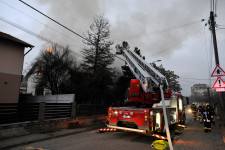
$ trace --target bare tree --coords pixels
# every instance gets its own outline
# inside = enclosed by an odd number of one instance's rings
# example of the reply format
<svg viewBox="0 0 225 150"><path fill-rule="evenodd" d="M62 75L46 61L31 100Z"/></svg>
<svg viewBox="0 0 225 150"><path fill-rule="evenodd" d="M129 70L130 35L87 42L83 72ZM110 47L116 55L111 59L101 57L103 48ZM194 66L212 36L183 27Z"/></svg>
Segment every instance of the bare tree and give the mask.
<svg viewBox="0 0 225 150"><path fill-rule="evenodd" d="M84 62L82 65L83 69L88 72L93 73L100 72L98 71L110 72L112 71L109 66L114 62L114 58L112 53L110 52L111 48L109 47L114 43L111 41L109 41L109 37L110 33L109 28L110 26L109 21L102 16L98 16L94 17L94 22L91 24L90 29L88 32L88 36L87 37L88 41L83 41L85 45L87 46L83 48L82 53L84 57Z"/></svg>
<svg viewBox="0 0 225 150"><path fill-rule="evenodd" d="M50 48L45 49L47 50L42 50L32 65L32 72L36 74L34 80L36 84L36 88L42 89L45 88L50 90L52 94L57 94L62 93L60 89L60 86L62 86L64 82L70 78L70 74L69 71L75 67L75 59L72 54L72 51L68 48L70 47L63 47L58 45L54 45Z"/></svg>
<svg viewBox="0 0 225 150"><path fill-rule="evenodd" d="M109 90L108 85L112 83L113 70L110 65L114 62L114 57L112 53L111 52L111 47L110 47L113 43L113 42L109 40L110 33L109 29L110 25L108 19L106 19L102 16L95 16L94 19L93 23L91 24L90 29L86 38L89 41L83 41L83 42L86 46L83 48L82 53L84 57L84 61L81 66L84 72L88 73L88 77L86 79L85 83L87 86L86 90L89 95L90 101L90 103L105 103L106 95L106 94Z"/></svg>

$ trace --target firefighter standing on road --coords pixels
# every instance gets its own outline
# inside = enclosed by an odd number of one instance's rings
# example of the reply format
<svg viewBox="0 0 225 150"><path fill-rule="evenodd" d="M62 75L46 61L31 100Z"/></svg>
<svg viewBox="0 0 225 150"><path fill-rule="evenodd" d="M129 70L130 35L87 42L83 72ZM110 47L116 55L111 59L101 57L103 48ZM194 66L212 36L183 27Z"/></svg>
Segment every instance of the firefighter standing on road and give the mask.
<svg viewBox="0 0 225 150"><path fill-rule="evenodd" d="M211 110L211 108L208 104L208 106L204 107L203 114L202 112L203 117L204 127L205 132L209 132L207 131L211 132L211 122L213 122L213 114Z"/></svg>
<svg viewBox="0 0 225 150"><path fill-rule="evenodd" d="M202 119L203 105L200 105L198 108L198 118L200 122L201 125L203 121Z"/></svg>
<svg viewBox="0 0 225 150"><path fill-rule="evenodd" d="M192 104L191 107L192 115L194 120L196 120L197 116L197 108L195 104Z"/></svg>

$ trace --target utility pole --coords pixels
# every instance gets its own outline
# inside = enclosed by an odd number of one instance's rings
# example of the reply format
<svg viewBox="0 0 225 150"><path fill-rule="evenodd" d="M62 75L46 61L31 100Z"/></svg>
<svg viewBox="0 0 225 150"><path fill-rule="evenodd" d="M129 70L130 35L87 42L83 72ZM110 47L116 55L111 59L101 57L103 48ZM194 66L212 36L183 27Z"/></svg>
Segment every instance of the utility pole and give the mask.
<svg viewBox="0 0 225 150"><path fill-rule="evenodd" d="M215 55L215 59L216 65L219 65L219 58L218 53L217 42L215 28L214 12L212 11L210 11L210 26L211 24L210 28L212 32L213 39L214 51ZM225 115L224 117L225 112L223 99L221 94L223 93L219 92L219 99L221 106L222 109L221 114L221 123L222 123L221 125L222 129L223 141L225 144L225 126L224 128ZM214 4L214 1L213 2Z"/></svg>
<svg viewBox="0 0 225 150"><path fill-rule="evenodd" d="M212 32L213 39L213 43L214 47L215 57L216 65L219 65L219 60L218 53L217 42L215 28L215 27L214 12L212 11L210 11L210 19L211 27L210 28Z"/></svg>
<svg viewBox="0 0 225 150"><path fill-rule="evenodd" d="M219 58L218 53L217 42L215 28L214 12L212 11L210 11L210 26L211 24L210 28L212 32L213 40L214 49L215 57L215 61L216 65L219 65ZM219 92L219 99L222 107L222 111L223 113L225 112L224 109L224 105L222 97L221 92ZM222 116L222 120L225 120L225 116L222 115L221 118Z"/></svg>

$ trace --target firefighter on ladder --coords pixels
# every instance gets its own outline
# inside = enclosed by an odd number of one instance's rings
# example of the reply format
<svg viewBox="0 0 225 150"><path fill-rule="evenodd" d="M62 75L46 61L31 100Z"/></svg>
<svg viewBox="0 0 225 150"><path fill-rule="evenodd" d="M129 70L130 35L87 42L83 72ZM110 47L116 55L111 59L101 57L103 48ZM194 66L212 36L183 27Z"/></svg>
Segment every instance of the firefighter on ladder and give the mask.
<svg viewBox="0 0 225 150"><path fill-rule="evenodd" d="M215 123L214 122L213 117L213 111L212 113L211 108L208 104L208 106L204 107L204 109L202 113L204 125L204 131L206 132L210 131L208 132L211 132L211 122Z"/></svg>

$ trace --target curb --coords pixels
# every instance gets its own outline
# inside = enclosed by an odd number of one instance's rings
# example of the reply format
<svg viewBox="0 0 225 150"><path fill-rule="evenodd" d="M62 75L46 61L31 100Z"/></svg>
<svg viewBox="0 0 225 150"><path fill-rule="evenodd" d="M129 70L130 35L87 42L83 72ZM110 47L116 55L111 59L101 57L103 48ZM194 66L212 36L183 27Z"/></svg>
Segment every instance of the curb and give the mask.
<svg viewBox="0 0 225 150"><path fill-rule="evenodd" d="M70 135L82 132L83 131L78 131L76 132L75 132L64 134L59 135L55 136L45 137L47 138L36 139L29 141L25 141L20 143L7 146L0 147L1 150L9 150L7 149L15 147L29 144L37 142L39 142L50 139L55 138L57 138Z"/></svg>
<svg viewBox="0 0 225 150"><path fill-rule="evenodd" d="M7 149L15 147L29 144L37 142L42 142L40 141L48 140L54 138L58 138L71 135L76 134L83 132L92 130L96 128L97 130L97 127L93 128L87 128L91 126L89 125L87 126L85 126L81 128L80 127L81 130L68 133L62 134L64 133L57 135L51 135L51 132L49 133L46 133L47 137L48 136L50 137L39 138L41 139L36 139L28 141L26 141L19 143L6 146L0 146L0 150L9 150ZM84 128L83 131L82 128L83 128ZM52 132L52 133L56 133L54 132ZM92 123L91 125L93 125ZM76 128L78 129L80 128L78 128Z"/></svg>

